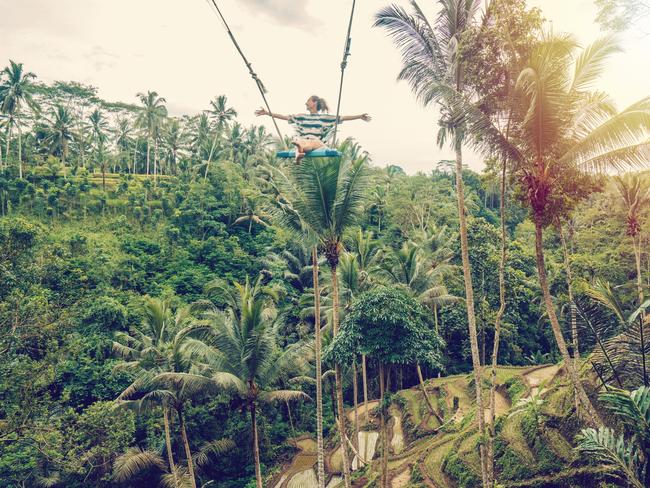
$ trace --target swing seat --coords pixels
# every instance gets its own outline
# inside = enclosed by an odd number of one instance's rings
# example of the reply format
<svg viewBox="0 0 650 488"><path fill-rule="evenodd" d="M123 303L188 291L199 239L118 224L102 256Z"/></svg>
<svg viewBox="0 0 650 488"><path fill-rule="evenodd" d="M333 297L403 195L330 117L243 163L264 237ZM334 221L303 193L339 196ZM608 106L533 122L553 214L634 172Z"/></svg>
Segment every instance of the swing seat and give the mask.
<svg viewBox="0 0 650 488"><path fill-rule="evenodd" d="M305 158L324 157L341 157L342 154L337 150L328 148L320 148L306 153ZM279 158L288 158L295 159L296 155L296 151L294 150L277 151L276 156Z"/></svg>

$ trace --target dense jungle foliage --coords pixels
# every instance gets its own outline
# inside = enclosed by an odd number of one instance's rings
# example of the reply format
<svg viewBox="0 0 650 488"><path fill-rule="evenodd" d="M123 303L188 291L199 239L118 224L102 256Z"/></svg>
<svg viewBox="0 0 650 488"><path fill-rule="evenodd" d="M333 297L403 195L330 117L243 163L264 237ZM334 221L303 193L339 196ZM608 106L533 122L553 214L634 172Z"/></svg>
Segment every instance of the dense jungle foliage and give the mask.
<svg viewBox="0 0 650 488"><path fill-rule="evenodd" d="M543 246L549 292L571 355L582 355L581 375L595 385L588 393L613 388L603 405L619 405L606 424L571 426L585 463L602 464L624 474L607 482L644 486L650 442L650 394L646 364L650 354L645 295L650 284L650 173L615 176L549 169L554 187L540 209L530 192L546 185L542 174L509 172L505 180L507 256L504 266L505 309L499 314L501 246L501 151L486 156L482 174L465 168L456 180L456 161L438 161L428 174L407 175L396 161L382 169L351 139L341 144L341 160L306 160L298 167L275 158L277 142L261 127L242 127L225 95L216 96L201 114L169 117L165 99L154 91L139 93L132 103L103 101L95 88L75 82L42 83L21 64L11 61L0 76L0 108L2 112L0 190L0 486L14 487L218 486L226 488L266 486L296 452L295 437L316 434L320 417L314 403L322 395L322 431L328 442L340 442L336 411L360 402L362 356L368 398L400 402L388 392L418 387L422 380L474 371L457 203L459 182L464 190L468 253L479 365L492 364L496 320L500 326L498 365L531 366L562 361L538 276L535 224L544 225ZM487 33L476 27L464 34L464 55L483 63L498 50L499 29ZM464 78L491 108L477 104L487 118L503 116L510 86L486 93L475 71ZM478 129L468 109L463 131L447 109L458 101L452 97L443 100L443 140L464 141L458 134ZM481 469L471 477L459 457L448 455L443 467L456 486L481 486ZM521 408L531 445L541 424L533 395ZM496 442L497 475L507 479L509 450ZM521 56L534 56L534 31L515 39ZM323 177L334 198L318 205L316 177ZM512 121L514 136L526 141L525 109ZM488 74L498 83L511 60L502 59ZM509 378L504 384L515 403L524 387ZM323 346L322 392L313 380ZM645 411L645 425L638 426L626 405ZM650 125L650 101L636 106L648 119L636 126ZM628 456L602 452L609 441L614 453L628 442ZM590 98L608 117L614 114L603 99ZM521 22L537 25L539 12L533 10ZM390 12L385 11L377 24L390 30ZM525 3L512 0L509 8L524 9Z"/></svg>

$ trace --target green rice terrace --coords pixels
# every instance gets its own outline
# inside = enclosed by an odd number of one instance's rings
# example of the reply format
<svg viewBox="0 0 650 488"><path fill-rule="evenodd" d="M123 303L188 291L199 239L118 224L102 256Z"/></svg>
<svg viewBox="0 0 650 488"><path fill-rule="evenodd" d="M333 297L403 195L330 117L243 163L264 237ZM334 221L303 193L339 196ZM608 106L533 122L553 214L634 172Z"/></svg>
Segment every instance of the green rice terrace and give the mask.
<svg viewBox="0 0 650 488"><path fill-rule="evenodd" d="M579 424L572 414L573 397L564 373L559 365L542 365L533 367L498 367L495 404L496 427L496 473L504 486L538 487L555 486L594 486L613 477L611 470L582 463L574 448L574 440ZM396 488L417 487L458 487L473 486L480 481L481 467L476 447L478 434L472 420L476 414L476 406L472 398L471 378L468 374L427 380L426 387L434 412L429 410L420 386L398 391L391 398L387 408L388 486ZM360 429L353 468L361 460L361 468L353 475L352 487L375 486L380 475L378 400L370 400L367 405L360 404L357 412ZM277 473L269 485L276 488L317 486L315 469L316 459L316 444L313 439L303 436L292 440L297 452L290 463ZM333 439L326 441L325 462L328 487L340 486L342 470L339 449ZM347 415L350 422L354 422L354 410L348 410Z"/></svg>

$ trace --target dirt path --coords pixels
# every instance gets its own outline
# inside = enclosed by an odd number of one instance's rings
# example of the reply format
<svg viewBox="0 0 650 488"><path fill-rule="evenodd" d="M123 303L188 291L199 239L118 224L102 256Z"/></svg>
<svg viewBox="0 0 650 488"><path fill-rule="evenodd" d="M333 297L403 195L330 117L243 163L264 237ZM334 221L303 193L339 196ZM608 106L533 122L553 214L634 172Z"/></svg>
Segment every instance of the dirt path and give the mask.
<svg viewBox="0 0 650 488"><path fill-rule="evenodd" d="M407 468L392 478L390 486L393 488L403 488L407 487L410 481L411 476L410 475L410 468Z"/></svg>
<svg viewBox="0 0 650 488"><path fill-rule="evenodd" d="M541 386L552 380L560 369L560 365L550 365L528 372L523 375L531 389L530 395L533 396L537 394Z"/></svg>
<svg viewBox="0 0 650 488"><path fill-rule="evenodd" d="M303 438L296 441L296 446L301 450L293 459L292 463L283 474L279 481L273 488L309 488L313 487L317 488L316 475L313 468L317 461L316 450L317 452L317 444L312 438ZM314 483L310 484L313 476Z"/></svg>
<svg viewBox="0 0 650 488"><path fill-rule="evenodd" d="M367 403L367 405L359 404L358 409L358 419L361 424L365 415L367 411L371 411L379 405L379 400L372 400ZM353 408L348 412L347 416L350 422L354 422L354 410Z"/></svg>

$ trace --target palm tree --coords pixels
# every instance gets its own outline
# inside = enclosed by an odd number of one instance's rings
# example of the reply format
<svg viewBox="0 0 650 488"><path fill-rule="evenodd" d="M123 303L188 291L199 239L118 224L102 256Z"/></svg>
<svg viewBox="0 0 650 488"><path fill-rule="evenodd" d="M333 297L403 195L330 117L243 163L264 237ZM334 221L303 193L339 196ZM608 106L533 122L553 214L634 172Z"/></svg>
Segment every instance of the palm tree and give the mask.
<svg viewBox="0 0 650 488"><path fill-rule="evenodd" d="M288 371L300 369L304 363L305 347L289 347L283 351L279 348L276 315L274 306L275 292L261 285L261 276L252 285L248 279L244 284L234 283L234 289L227 288L222 282L213 282L206 287L206 293L217 292L228 306L225 313L214 310L205 315L211 323L212 332L208 340L215 350L211 363L213 371L211 378L217 385L229 389L239 396L250 414L257 488L263 488L258 437L257 416L259 404L266 402L298 400L310 398L303 392L276 388Z"/></svg>
<svg viewBox="0 0 650 488"><path fill-rule="evenodd" d="M379 262L381 255L381 247L378 241L374 237L373 233L369 231L365 232L359 229L347 241L347 246L356 264L356 268L358 269L355 287L355 291L362 291L367 289L371 286L373 277L379 274L381 269ZM361 354L362 378L362 383L364 404L365 409L368 401L367 362L366 354ZM367 423L368 416L363 417ZM356 367L354 373L356 379Z"/></svg>
<svg viewBox="0 0 650 488"><path fill-rule="evenodd" d="M532 52L527 66L519 75L517 87L520 94L518 112L522 114L521 125L522 132L512 153L517 156L516 173L524 187L535 225L537 268L548 316L555 338L580 401L589 419L596 422L598 418L585 393L568 351L553 304L546 276L543 243L543 228L564 213L569 212L573 203L590 190L584 175L585 170L626 167L645 163L644 155L649 143L638 143L650 130L650 98L643 99L618 114L605 93L588 91L603 70L605 60L618 49L609 38L600 39L575 56L576 43L568 36L546 38Z"/></svg>
<svg viewBox="0 0 650 488"><path fill-rule="evenodd" d="M166 100L158 95L157 91L149 91L145 94L140 92L136 95L142 104L142 108L136 120L136 124L146 132L147 145L146 168L146 174L149 175L150 171L150 147L152 140L156 142L162 122L167 115L167 110L165 106ZM154 173L156 172L156 168L154 168Z"/></svg>
<svg viewBox="0 0 650 488"><path fill-rule="evenodd" d="M458 298L449 294L442 281L443 276L450 272L452 268L448 263L452 256L442 258L439 262L431 259L425 253L424 245L428 244L430 249L436 245L432 244L435 238L424 231L420 236L422 244L418 245L412 242L407 242L398 250L392 249L388 252L382 264L384 272L390 282L399 286L421 303L432 310L434 319L434 325L437 335L439 332L438 315L437 311L440 306L456 302ZM421 389L428 407L431 414L440 419L432 404L427 391L419 362L416 367ZM432 254L441 257L448 252L441 250L444 248L437 248Z"/></svg>
<svg viewBox="0 0 650 488"><path fill-rule="evenodd" d="M124 117L119 117L116 122L116 126L113 132L115 137L114 141L119 151L121 163L124 163L124 155L127 159L127 173L129 169L128 158L131 146L135 144L133 137L133 127L131 121ZM130 173L135 173L135 167L133 167Z"/></svg>
<svg viewBox="0 0 650 488"><path fill-rule="evenodd" d="M137 407L147 402L160 401L162 407L166 448L170 471L173 474L177 473L173 457L170 429L170 409L173 405L170 400L177 399L178 395L151 393L154 378L163 373L180 373L189 371L193 360L192 355L197 351L205 349L204 344L190 336L200 330L201 326L190 323L190 308L183 308L173 314L168 301L154 298L147 298L144 305L145 317L141 327L133 327L130 333L117 332L113 344L113 352L125 361L116 365L116 369L125 369L137 371L138 375L132 384L119 395L118 401L125 401L144 394Z"/></svg>
<svg viewBox="0 0 650 488"><path fill-rule="evenodd" d="M186 145L186 134L181 125L178 119L174 118L169 121L164 127L162 134L164 149L167 155L166 159L171 165L174 171L178 172L178 162L179 152L183 151Z"/></svg>
<svg viewBox="0 0 650 488"><path fill-rule="evenodd" d="M96 154L102 174L102 187L105 192L105 181L106 165L104 147L107 140L108 122L102 115L101 111L99 109L95 109L89 116L89 120L91 125L92 137Z"/></svg>
<svg viewBox="0 0 650 488"><path fill-rule="evenodd" d="M217 142L223 131L227 126L229 122L237 116L237 111L233 108L227 107L227 97L224 95L220 95L210 102L211 108L206 111L209 117L214 121L216 126L210 150L206 164L204 178L207 178L208 171Z"/></svg>
<svg viewBox="0 0 650 488"><path fill-rule="evenodd" d="M195 168L197 168L204 164L205 157L208 153L209 149L207 147L209 143L210 127L209 119L207 114L203 113L193 119L192 118L193 132L192 130L193 136L191 140L191 147Z"/></svg>
<svg viewBox="0 0 650 488"><path fill-rule="evenodd" d="M641 266L641 227L640 216L643 210L650 205L650 187L646 182L642 180L638 174L633 174L622 177L615 177L615 181L617 189L622 199L627 214L626 219L626 234L631 238L635 255L638 302L639 307L643 303L644 299Z"/></svg>
<svg viewBox="0 0 650 488"><path fill-rule="evenodd" d="M478 411L483 413L482 376L474 307L473 287L469 259L465 200L462 176L463 166L462 148L467 129L466 123L454 106L454 97L448 94L464 94L464 64L460 50L462 36L471 25L480 7L480 0L440 0L441 9L434 25L430 23L416 2L412 0L412 15L401 7L394 5L383 9L377 14L375 25L386 28L403 54L403 68L398 78L408 82L418 99L426 105L436 102L440 105L442 117L440 123L442 128L438 136L438 144L444 144L448 135L452 137L452 143L456 158L456 191L458 208L461 251L469 332ZM485 448L480 444L482 482L485 488L490 484ZM483 415L477 415L479 436L483 437L485 431Z"/></svg>
<svg viewBox="0 0 650 488"><path fill-rule="evenodd" d="M130 449L116 459L113 468L113 475L116 482L127 482L139 475L155 470L163 473L160 477L160 486L184 487L189 483L192 487L192 481L184 467L179 467L176 474L167 471L164 460L158 452L150 450L144 450L137 447ZM190 456L196 460L197 468L207 466L213 455L218 455L234 449L235 443L228 439L220 439L214 441L206 442L199 450Z"/></svg>
<svg viewBox="0 0 650 488"><path fill-rule="evenodd" d="M45 141L50 147L50 151L56 154L60 154L62 164L65 165L67 156L69 149L69 142L73 139L74 131L73 133L74 121L71 113L67 108L60 105L56 105L52 108L51 117L46 119L47 124L46 129L47 134Z"/></svg>
<svg viewBox="0 0 650 488"><path fill-rule="evenodd" d="M318 240L306 223L290 204L286 203L280 188L290 186L284 174L277 172L278 178L282 183L275 187L280 193L276 196L280 209L277 214L280 222L284 223L288 230L296 236L295 242L301 242L308 246L292 253L282 253L290 269L285 272L285 279L291 282L303 294L299 299L298 304L301 308L301 318L313 317L314 325L314 339L316 406L317 467L317 479L319 488L325 488L322 386L323 377L322 368L322 342L321 319L323 312L321 306L320 265L318 257ZM307 290L309 278L308 272L311 272L311 294L307 294Z"/></svg>
<svg viewBox="0 0 650 488"><path fill-rule="evenodd" d="M283 220L292 228L308 228L309 232L320 243L331 271L332 319L332 331L334 337L338 332L340 311L337 269L343 245L343 237L345 230L353 224L363 209L363 202L368 182L366 156L356 159L344 157L329 161L317 158L310 159L295 167L290 175L283 174L279 169L275 169L275 183L280 190L285 211ZM345 415L343 403L341 365L335 364L335 373L338 420L343 457L343 471L345 486L350 487L349 465L346 444Z"/></svg>
<svg viewBox="0 0 650 488"><path fill-rule="evenodd" d="M32 97L33 85L32 80L36 78L35 74L31 72L23 72L23 63L16 63L10 59L10 65L4 68L0 74L0 112L7 118L6 129L6 145L5 158L8 164L10 156L10 146L13 128L16 127L18 131L18 156L19 176L22 180L22 145L20 123L21 111L23 104L27 104L35 111L36 105ZM0 163L2 158L0 149Z"/></svg>

